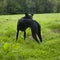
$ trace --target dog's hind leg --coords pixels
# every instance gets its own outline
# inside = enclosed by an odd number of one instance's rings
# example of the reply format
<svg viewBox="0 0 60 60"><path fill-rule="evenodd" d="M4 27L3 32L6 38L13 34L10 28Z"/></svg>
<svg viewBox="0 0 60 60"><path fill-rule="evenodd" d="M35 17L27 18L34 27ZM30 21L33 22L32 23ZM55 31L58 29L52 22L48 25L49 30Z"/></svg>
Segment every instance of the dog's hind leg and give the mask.
<svg viewBox="0 0 60 60"><path fill-rule="evenodd" d="M41 42L42 42L41 30L41 28L39 24L38 25L38 30L37 34Z"/></svg>
<svg viewBox="0 0 60 60"><path fill-rule="evenodd" d="M36 29L36 33L38 36L40 41L42 42L41 30L41 27L38 22L34 21L34 24L36 27L35 31Z"/></svg>
<svg viewBox="0 0 60 60"><path fill-rule="evenodd" d="M16 38L16 42L17 41L19 33L19 30L17 30Z"/></svg>
<svg viewBox="0 0 60 60"><path fill-rule="evenodd" d="M42 43L42 39L41 32L39 32L38 35L39 38Z"/></svg>
<svg viewBox="0 0 60 60"><path fill-rule="evenodd" d="M38 44L39 42L35 33L33 32L32 31L32 36L35 40Z"/></svg>
<svg viewBox="0 0 60 60"><path fill-rule="evenodd" d="M26 31L24 31L24 41L26 37Z"/></svg>
<svg viewBox="0 0 60 60"><path fill-rule="evenodd" d="M31 26L32 36L35 40L38 44L39 42L36 35L36 30L34 26L32 28Z"/></svg>

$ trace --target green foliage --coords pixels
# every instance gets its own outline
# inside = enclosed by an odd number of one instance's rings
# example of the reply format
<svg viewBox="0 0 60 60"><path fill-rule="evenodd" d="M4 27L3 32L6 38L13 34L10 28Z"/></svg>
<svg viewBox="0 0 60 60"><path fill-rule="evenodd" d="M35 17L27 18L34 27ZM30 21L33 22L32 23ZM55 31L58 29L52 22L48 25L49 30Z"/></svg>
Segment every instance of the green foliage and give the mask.
<svg viewBox="0 0 60 60"><path fill-rule="evenodd" d="M1 0L0 3L0 14L16 14L28 12L29 13L49 13L56 12L60 12L60 1L58 0Z"/></svg>
<svg viewBox="0 0 60 60"><path fill-rule="evenodd" d="M19 35L18 41L16 41L16 26L18 19L22 17L24 15L1 15L0 18L0 60L60 60L60 12L59 14L57 13L55 14L35 14L33 18L38 22L41 24L42 32L43 42L39 44L38 45L32 37L31 38L31 33L30 29L31 28L27 29L27 36L26 40L23 39L23 35L22 31Z"/></svg>

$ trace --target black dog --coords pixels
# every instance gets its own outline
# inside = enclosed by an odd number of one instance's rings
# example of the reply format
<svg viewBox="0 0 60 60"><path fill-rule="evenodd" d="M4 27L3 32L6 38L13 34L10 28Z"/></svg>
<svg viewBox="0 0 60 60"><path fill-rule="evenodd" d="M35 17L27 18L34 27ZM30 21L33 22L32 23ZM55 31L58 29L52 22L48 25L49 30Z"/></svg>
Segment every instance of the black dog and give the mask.
<svg viewBox="0 0 60 60"><path fill-rule="evenodd" d="M32 19L33 15L34 14L28 15L30 14L25 13L25 16L22 18L18 20L17 26L17 30L16 41L18 38L19 31L24 31L24 40L26 37L26 30L29 26L30 27L32 32L32 36L35 40L35 41L39 43L38 38L37 40L37 35L42 43L41 30L41 28L39 24L39 23Z"/></svg>

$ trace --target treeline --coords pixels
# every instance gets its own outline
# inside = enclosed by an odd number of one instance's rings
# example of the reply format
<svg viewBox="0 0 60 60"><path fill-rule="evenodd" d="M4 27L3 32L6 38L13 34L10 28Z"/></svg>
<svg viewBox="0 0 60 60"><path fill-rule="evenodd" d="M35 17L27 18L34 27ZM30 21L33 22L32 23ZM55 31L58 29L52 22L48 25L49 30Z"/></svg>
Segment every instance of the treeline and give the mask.
<svg viewBox="0 0 60 60"><path fill-rule="evenodd" d="M15 14L27 12L30 13L57 13L55 12L59 13L60 11L60 0L0 0L0 14Z"/></svg>

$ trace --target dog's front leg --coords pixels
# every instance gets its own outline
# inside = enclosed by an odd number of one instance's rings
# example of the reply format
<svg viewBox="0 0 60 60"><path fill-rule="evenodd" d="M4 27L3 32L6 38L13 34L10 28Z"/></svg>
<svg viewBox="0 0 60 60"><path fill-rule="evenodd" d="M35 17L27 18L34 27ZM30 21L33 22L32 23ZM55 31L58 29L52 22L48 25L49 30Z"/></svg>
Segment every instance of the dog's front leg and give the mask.
<svg viewBox="0 0 60 60"><path fill-rule="evenodd" d="M24 31L24 41L26 37L26 31Z"/></svg>
<svg viewBox="0 0 60 60"><path fill-rule="evenodd" d="M17 41L19 33L19 30L17 30L16 37L16 41Z"/></svg>

